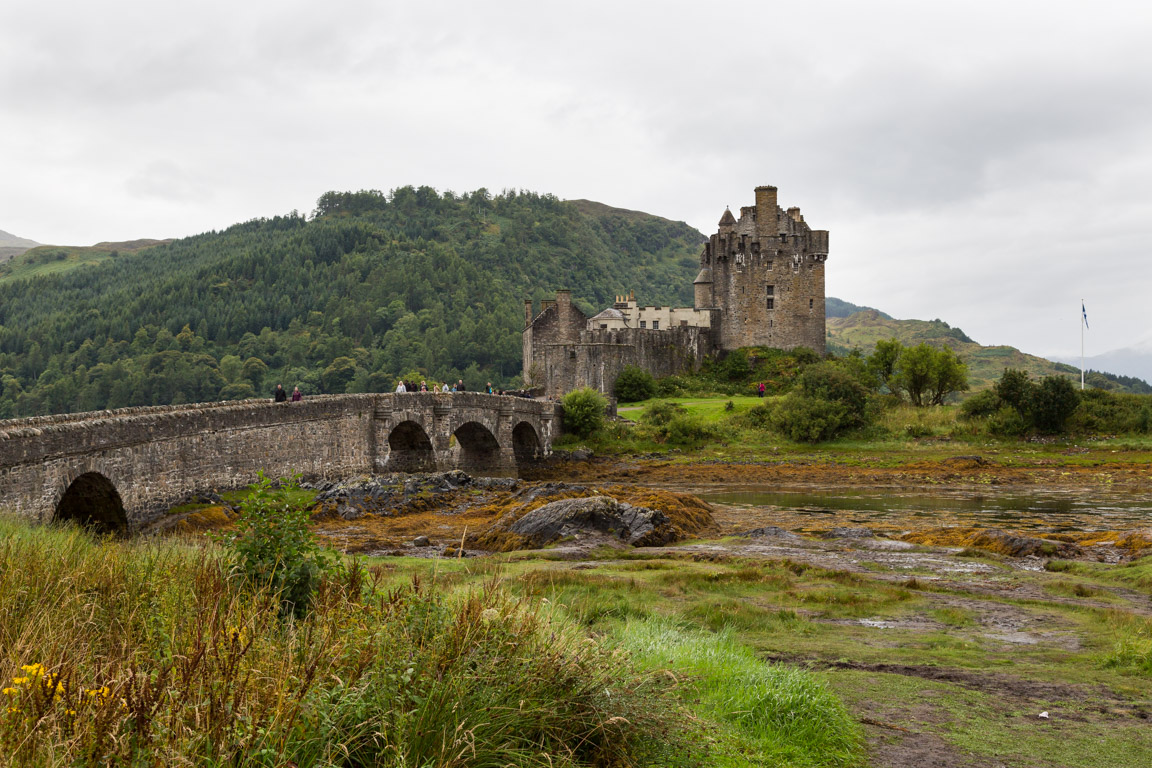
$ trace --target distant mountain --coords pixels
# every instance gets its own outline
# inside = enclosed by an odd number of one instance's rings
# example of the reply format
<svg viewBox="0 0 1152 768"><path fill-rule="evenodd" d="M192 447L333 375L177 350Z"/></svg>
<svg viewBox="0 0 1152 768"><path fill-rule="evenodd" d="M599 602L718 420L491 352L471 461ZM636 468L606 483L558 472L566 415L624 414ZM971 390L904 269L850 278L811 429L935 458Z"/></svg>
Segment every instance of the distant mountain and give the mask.
<svg viewBox="0 0 1152 768"><path fill-rule="evenodd" d="M68 272L79 267L96 264L122 254L129 254L172 242L172 240L139 239L130 241L98 243L94 246L41 246L23 250L6 263L0 264L0 284L33 277Z"/></svg>
<svg viewBox="0 0 1152 768"><path fill-rule="evenodd" d="M867 311L872 311L878 313L881 318L892 319L891 316L879 310L870 307L858 305L833 297L827 297L825 303L825 313L827 318L831 318L835 317L840 318L847 317L858 312Z"/></svg>
<svg viewBox="0 0 1152 768"><path fill-rule="evenodd" d="M1110 351L1102 354L1086 357L1084 361L1086 367L1090 369L1111 371L1126 376L1139 378L1152 382L1152 337L1131 346ZM1080 362L1078 358L1060 357L1059 360L1074 366L1079 366Z"/></svg>
<svg viewBox="0 0 1152 768"><path fill-rule="evenodd" d="M0 264L31 249L41 244L34 241L16 236L0 229Z"/></svg>
<svg viewBox="0 0 1152 768"><path fill-rule="evenodd" d="M1079 379L1079 368L1028 354L1009 346L981 346L961 331L940 320L895 320L873 309L842 317L830 317L827 322L828 350L842 355L856 348L867 355L878 341L893 338L908 346L924 343L939 347L947 346L955 350L968 367L970 387L973 391L986 388L999 379L1005 367L1025 370L1034 378L1050 375L1064 375ZM1119 391L1152 393L1152 389L1146 381L1108 373L1092 372L1087 382L1092 386Z"/></svg>

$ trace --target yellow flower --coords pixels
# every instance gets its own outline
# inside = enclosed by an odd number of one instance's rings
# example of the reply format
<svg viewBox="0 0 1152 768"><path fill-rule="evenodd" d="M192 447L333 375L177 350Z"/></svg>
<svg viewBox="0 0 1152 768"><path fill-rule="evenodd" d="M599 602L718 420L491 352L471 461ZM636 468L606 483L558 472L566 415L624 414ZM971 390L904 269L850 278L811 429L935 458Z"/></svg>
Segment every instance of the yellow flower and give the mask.
<svg viewBox="0 0 1152 768"><path fill-rule="evenodd" d="M86 690L85 693L89 698L98 699L102 701L107 699L111 694L111 690L106 686L102 686L98 688Z"/></svg>
<svg viewBox="0 0 1152 768"><path fill-rule="evenodd" d="M25 685L29 683L29 677L13 677L13 683L17 685Z"/></svg>
<svg viewBox="0 0 1152 768"><path fill-rule="evenodd" d="M247 642L247 632L245 627L229 627L225 632L228 642L237 645L245 645Z"/></svg>
<svg viewBox="0 0 1152 768"><path fill-rule="evenodd" d="M7 687L2 690L2 693L9 696L14 695L18 693L18 689L11 687Z"/></svg>
<svg viewBox="0 0 1152 768"><path fill-rule="evenodd" d="M34 663L30 665L22 665L21 669L25 671L30 677L41 677L45 671L43 666L39 663Z"/></svg>

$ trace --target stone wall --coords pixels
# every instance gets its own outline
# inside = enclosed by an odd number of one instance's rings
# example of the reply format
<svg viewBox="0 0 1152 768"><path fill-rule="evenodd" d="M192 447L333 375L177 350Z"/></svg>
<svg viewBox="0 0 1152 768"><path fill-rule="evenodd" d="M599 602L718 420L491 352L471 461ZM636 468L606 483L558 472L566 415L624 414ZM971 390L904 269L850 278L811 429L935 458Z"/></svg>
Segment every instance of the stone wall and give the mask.
<svg viewBox="0 0 1152 768"><path fill-rule="evenodd" d="M587 316L578 308L572 305L570 291L562 290L557 292L557 300L544 302L541 310L535 317L531 317L530 303L526 302L526 326L523 333L523 368L522 375L526 386L533 387L545 386L545 381L539 379L544 376L545 367L544 348L549 345L577 342L587 323Z"/></svg>
<svg viewBox="0 0 1152 768"><path fill-rule="evenodd" d="M712 332L708 327L680 326L665 330L635 329L583 330L576 342L539 345L546 385L545 396L558 397L573 389L591 387L610 394L620 371L629 364L647 370L656 378L697 370L713 349Z"/></svg>
<svg viewBox="0 0 1152 768"><path fill-rule="evenodd" d="M77 488L123 504L118 514L129 529L142 527L184 495L196 491L242 487L254 481L259 470L275 478L299 473L309 478L335 479L361 473L408 469L404 464L417 457L420 469L464 468L477 474L512 474L519 464L549 451L555 428L552 403L477 393L313 396L297 404L256 401L136 409L0 422L0 508L36 522L53 520L69 490L83 477Z"/></svg>

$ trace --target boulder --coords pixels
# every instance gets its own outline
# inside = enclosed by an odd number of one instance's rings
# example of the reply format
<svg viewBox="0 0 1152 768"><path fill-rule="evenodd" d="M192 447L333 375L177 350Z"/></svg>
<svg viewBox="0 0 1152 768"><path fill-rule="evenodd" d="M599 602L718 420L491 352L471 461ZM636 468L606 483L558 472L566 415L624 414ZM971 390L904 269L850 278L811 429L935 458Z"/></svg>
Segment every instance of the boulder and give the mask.
<svg viewBox="0 0 1152 768"><path fill-rule="evenodd" d="M668 543L674 539L669 518L661 512L643 507L635 507L604 496L564 499L546 504L524 515L513 522L509 528L511 533L521 537L531 546L542 547L566 537L588 533L613 536L633 546L650 546Z"/></svg>

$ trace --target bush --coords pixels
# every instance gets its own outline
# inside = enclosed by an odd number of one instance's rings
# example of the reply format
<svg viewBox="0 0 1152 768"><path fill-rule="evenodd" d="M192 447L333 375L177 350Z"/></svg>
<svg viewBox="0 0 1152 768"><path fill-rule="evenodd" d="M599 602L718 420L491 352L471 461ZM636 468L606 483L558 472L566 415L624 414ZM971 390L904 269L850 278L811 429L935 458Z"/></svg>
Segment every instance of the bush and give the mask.
<svg viewBox="0 0 1152 768"><path fill-rule="evenodd" d="M260 471L258 481L243 503L235 527L235 534L224 542L230 551L233 563L232 571L247 587L257 590L267 589L280 594L282 612L302 616L307 612L313 593L323 574L333 563L320 547L309 526L310 511L291 502L291 492L300 490L294 481L275 489L271 480Z"/></svg>
<svg viewBox="0 0 1152 768"><path fill-rule="evenodd" d="M650 404L645 407L640 417L641 422L655 426L663 426L669 423L674 417L686 413L686 409L678 403L662 401L658 401Z"/></svg>
<svg viewBox="0 0 1152 768"><path fill-rule="evenodd" d="M722 437L722 431L715 425L706 423L698 417L686 414L678 414L668 422L662 431L667 442L673 445L684 447L689 447Z"/></svg>
<svg viewBox="0 0 1152 768"><path fill-rule="evenodd" d="M960 406L960 414L961 418L968 420L990 416L998 410L1004 403L994 390L984 390L966 399Z"/></svg>
<svg viewBox="0 0 1152 768"><path fill-rule="evenodd" d="M673 397L683 395L686 391L686 384L682 377L676 376L669 376L660 379L655 382L656 390L655 395L661 397Z"/></svg>
<svg viewBox="0 0 1152 768"><path fill-rule="evenodd" d="M636 402L649 399L655 396L656 390L655 380L649 372L636 366L626 366L620 373L612 390L620 402Z"/></svg>
<svg viewBox="0 0 1152 768"><path fill-rule="evenodd" d="M1003 405L989 417L987 427L990 434L1002 437L1017 437L1026 433L1029 427L1028 421L1014 408L1007 405Z"/></svg>
<svg viewBox="0 0 1152 768"><path fill-rule="evenodd" d="M857 421L850 411L849 407L843 403L810 397L794 392L784 398L772 412L770 418L771 427L793 441L813 443L831 439L844 429L854 425Z"/></svg>
<svg viewBox="0 0 1152 768"><path fill-rule="evenodd" d="M771 428L771 417L774 410L774 403L763 403L752 407L748 410L734 416L733 421L737 426L754 429L763 430Z"/></svg>
<svg viewBox="0 0 1152 768"><path fill-rule="evenodd" d="M579 437L587 437L604 425L607 399L597 390L590 388L583 388L569 392L562 398L563 422L566 429Z"/></svg>
<svg viewBox="0 0 1152 768"><path fill-rule="evenodd" d="M1066 423L1079 404L1079 396L1070 379L1063 376L1045 376L1033 390L1029 408L1034 426L1040 431L1052 434L1061 433L1065 430Z"/></svg>
<svg viewBox="0 0 1152 768"><path fill-rule="evenodd" d="M1113 434L1126 433L1148 434L1152 429L1152 397L1145 395L1119 394L1097 389L1087 389L1079 394L1080 404L1068 422L1069 428L1077 432Z"/></svg>
<svg viewBox="0 0 1152 768"><path fill-rule="evenodd" d="M799 377L799 388L801 393L810 398L821 399L843 404L854 419L863 422L868 396L867 388L841 368L829 363L820 363L809 367Z"/></svg>

